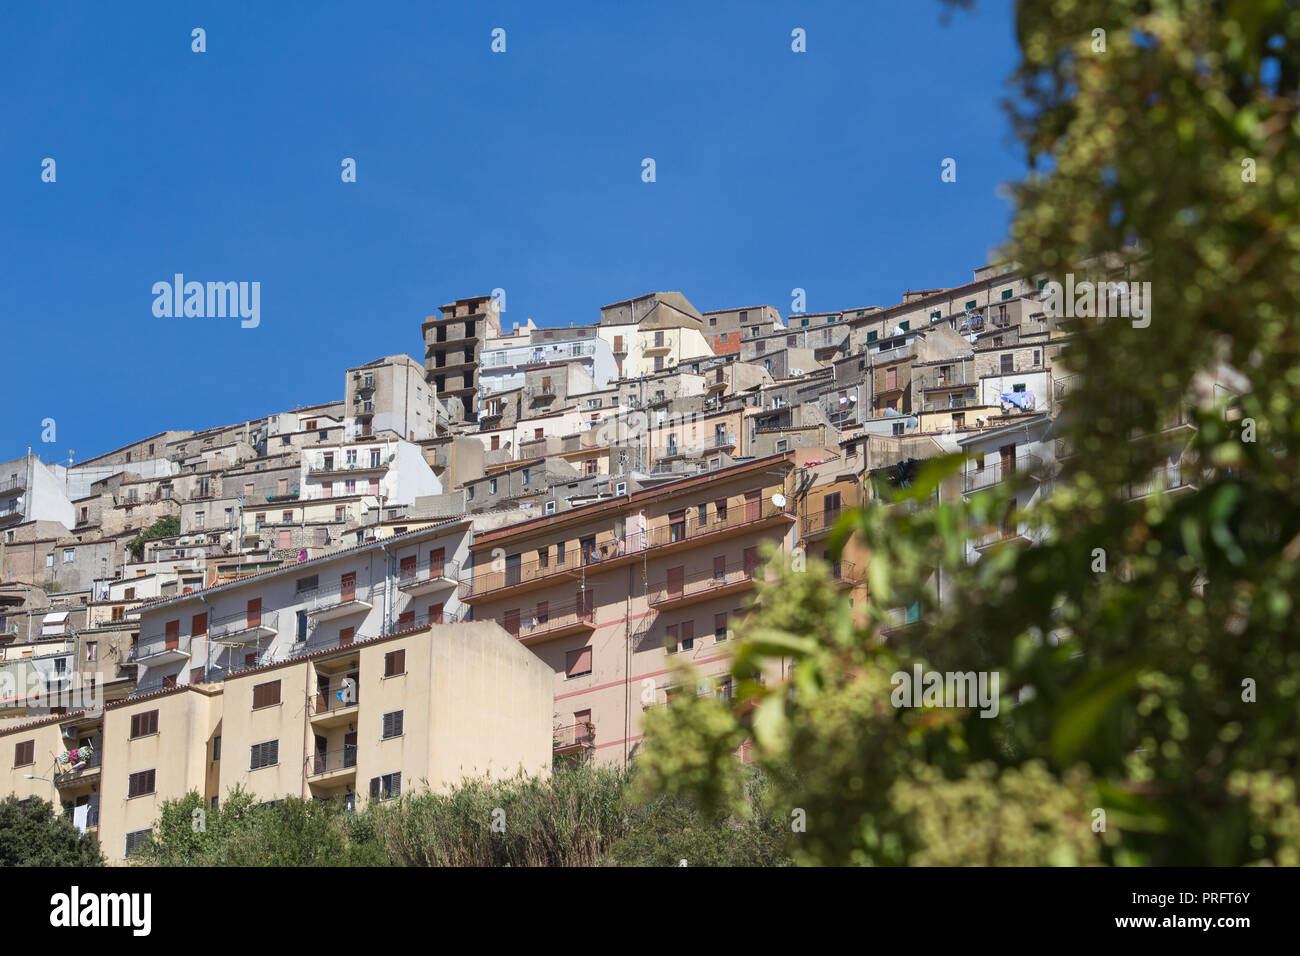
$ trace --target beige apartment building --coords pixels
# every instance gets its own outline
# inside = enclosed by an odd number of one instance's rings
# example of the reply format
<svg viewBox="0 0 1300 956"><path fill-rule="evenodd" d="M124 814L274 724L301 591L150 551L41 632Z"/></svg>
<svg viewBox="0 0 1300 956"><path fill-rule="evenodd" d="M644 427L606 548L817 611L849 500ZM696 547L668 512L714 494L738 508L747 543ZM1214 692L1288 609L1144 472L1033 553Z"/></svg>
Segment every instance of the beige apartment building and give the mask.
<svg viewBox="0 0 1300 956"><path fill-rule="evenodd" d="M493 625L479 623L424 626L244 671L220 682L184 685L107 704L95 709L47 716L0 729L0 785L6 793L52 800L58 812L71 814L78 829L96 835L110 860L122 860L151 833L165 802L196 790L212 808L237 785L265 803L291 796L341 799L349 809L368 799L389 799L416 787L445 791L468 777L548 774L552 755L552 675L536 655Z"/></svg>

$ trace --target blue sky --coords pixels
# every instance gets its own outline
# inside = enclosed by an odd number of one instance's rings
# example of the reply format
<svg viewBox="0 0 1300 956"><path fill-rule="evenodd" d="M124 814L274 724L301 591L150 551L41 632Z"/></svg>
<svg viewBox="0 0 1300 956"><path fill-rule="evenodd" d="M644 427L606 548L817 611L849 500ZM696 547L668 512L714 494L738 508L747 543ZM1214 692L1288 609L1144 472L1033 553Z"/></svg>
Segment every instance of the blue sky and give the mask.
<svg viewBox="0 0 1300 956"><path fill-rule="evenodd" d="M423 359L419 322L454 298L506 290L506 324L532 317L540 326L593 323L601 305L655 290L680 290L701 310L768 303L789 314L792 288L804 288L809 312L897 302L904 289L959 284L1004 239L1011 211L996 189L1024 172L1000 104L1016 61L1010 1L981 0L976 14L956 12L945 27L938 0L896 2L238 3L9 3L0 15L0 284L5 413L0 422L0 461L34 450L47 460L84 459L165 428L203 428L342 397L344 368L400 351ZM261 325L243 330L235 319L156 318L151 287L178 272L193 280L261 282ZM957 159L957 183L939 181L944 157ZM206 29L207 53L191 52L193 27ZM345 156L357 160L357 183L339 178ZM795 27L807 31L807 53L790 51ZM655 158L657 182L641 182L644 157ZM491 31L506 30L506 53L491 52ZM56 160L56 183L40 181L45 157ZM45 418L56 419L56 442L40 441Z"/></svg>

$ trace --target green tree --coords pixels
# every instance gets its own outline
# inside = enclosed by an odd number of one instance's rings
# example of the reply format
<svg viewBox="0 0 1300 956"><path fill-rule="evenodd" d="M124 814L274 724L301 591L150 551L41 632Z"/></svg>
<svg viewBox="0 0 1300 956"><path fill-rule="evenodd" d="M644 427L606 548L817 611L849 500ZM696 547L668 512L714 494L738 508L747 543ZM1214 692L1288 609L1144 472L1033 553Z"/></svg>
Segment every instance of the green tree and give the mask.
<svg viewBox="0 0 1300 956"><path fill-rule="evenodd" d="M160 518L134 538L126 544L135 561L142 561L146 541L176 536L180 533L179 517L170 515Z"/></svg>
<svg viewBox="0 0 1300 956"><path fill-rule="evenodd" d="M1014 190L1016 214L1004 258L1029 275L1063 282L1117 276L1151 283L1144 321L1080 319L1062 323L1063 368L1074 374L1055 432L1072 454L1046 475L1051 492L1025 517L1041 544L992 551L972 566L964 560L964 538L998 528L1009 504L1010 483L967 500L935 493L958 463L944 459L924 466L910 488L843 518L831 545L855 533L870 553L871 620L862 628L846 622L824 579L785 572L775 586L758 585L761 610L742 628L733 665L739 677L788 657L796 663L790 682L740 682L736 703L702 735L691 708L667 708L650 722L644 766L649 786L727 805L735 803L734 763L714 759L746 732L785 804L806 810L809 829L794 842L797 859L809 863L944 863L1299 864L1300 633L1294 625L1300 534L1297 447L1300 443L1300 109L1300 9L1283 0L1024 0L1017 8L1018 95L1009 108L1032 171ZM929 670L997 672L1003 694L999 715L892 707L890 675L919 663ZM1181 452L1187 493L1133 498L1126 491ZM884 609L915 605L923 612L919 625L888 629ZM936 607L932 580L940 569L955 599ZM1195 432L1169 427L1190 407Z"/></svg>
<svg viewBox="0 0 1300 956"><path fill-rule="evenodd" d="M55 816L52 803L36 798L20 802L17 797L11 795L0 801L0 866L103 866L104 859L97 842L92 836L78 832L67 814Z"/></svg>

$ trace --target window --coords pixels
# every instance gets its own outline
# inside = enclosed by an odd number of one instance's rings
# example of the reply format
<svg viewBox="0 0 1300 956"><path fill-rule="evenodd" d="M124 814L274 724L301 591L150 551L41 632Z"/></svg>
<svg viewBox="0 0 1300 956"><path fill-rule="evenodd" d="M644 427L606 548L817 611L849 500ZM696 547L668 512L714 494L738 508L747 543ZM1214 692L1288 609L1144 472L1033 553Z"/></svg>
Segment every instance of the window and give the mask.
<svg viewBox="0 0 1300 956"><path fill-rule="evenodd" d="M977 300L970 300L965 303L965 309L969 311L977 308L978 302Z"/></svg>
<svg viewBox="0 0 1300 956"><path fill-rule="evenodd" d="M45 566L49 568L54 566L54 554L50 553L45 556Z"/></svg>
<svg viewBox="0 0 1300 956"><path fill-rule="evenodd" d="M389 799L399 796L401 791L401 772L394 773L372 778L370 782L370 797L378 799Z"/></svg>
<svg viewBox="0 0 1300 956"><path fill-rule="evenodd" d="M34 740L20 742L15 745L15 751L14 766L17 767L31 765L35 763L34 751L35 744Z"/></svg>
<svg viewBox="0 0 1300 956"><path fill-rule="evenodd" d="M213 739L213 761L220 761L221 757L221 743L222 739L220 735L216 735Z"/></svg>
<svg viewBox="0 0 1300 956"><path fill-rule="evenodd" d="M892 423L892 435L899 436L905 434L905 423L901 422Z"/></svg>
<svg viewBox="0 0 1300 956"><path fill-rule="evenodd" d="M151 828L126 833L124 856L128 857L146 843L152 834Z"/></svg>
<svg viewBox="0 0 1300 956"><path fill-rule="evenodd" d="M130 740L158 733L158 709L131 715Z"/></svg>
<svg viewBox="0 0 1300 956"><path fill-rule="evenodd" d="M665 648L668 653L674 653L678 650L679 638L679 626L675 624L665 626Z"/></svg>
<svg viewBox="0 0 1300 956"><path fill-rule="evenodd" d="M1000 371L1004 374L1012 373L1014 370L1014 356L1011 354L1002 354L1000 357Z"/></svg>
<svg viewBox="0 0 1300 956"><path fill-rule="evenodd" d="M489 494L497 494L498 481L494 478L489 480Z"/></svg>
<svg viewBox="0 0 1300 956"><path fill-rule="evenodd" d="M94 662L98 660L97 653L98 646L97 642L88 642L86 645L86 656L85 660L88 662Z"/></svg>
<svg viewBox="0 0 1300 956"><path fill-rule="evenodd" d="M728 511L728 500L725 498L715 500L715 514L717 522L722 522L726 520Z"/></svg>
<svg viewBox="0 0 1300 956"><path fill-rule="evenodd" d="M381 739L388 739L403 736L403 711L399 710L383 714L381 721Z"/></svg>
<svg viewBox="0 0 1300 956"><path fill-rule="evenodd" d="M250 770L254 770L277 765L278 761L278 739L251 745L250 750Z"/></svg>
<svg viewBox="0 0 1300 956"><path fill-rule="evenodd" d="M253 709L276 705L281 702L281 682L278 680L255 685L253 689L253 700L252 705Z"/></svg>
<svg viewBox="0 0 1300 956"><path fill-rule="evenodd" d="M385 663L384 674L385 677L397 676L405 673L405 653L404 649L399 649L386 654L384 659Z"/></svg>
<svg viewBox="0 0 1300 956"><path fill-rule="evenodd" d="M942 318L942 310L935 310L929 313L929 315L931 322L938 321Z"/></svg>
<svg viewBox="0 0 1300 956"><path fill-rule="evenodd" d="M899 329L903 331L908 331L910 328L910 320L908 321L904 321L899 323Z"/></svg>
<svg viewBox="0 0 1300 956"><path fill-rule="evenodd" d="M566 678L571 678L588 675L592 672L592 650L591 645L566 652Z"/></svg>
<svg viewBox="0 0 1300 956"><path fill-rule="evenodd" d="M686 525L685 510L671 512L669 518L670 542L675 542L683 540L686 536Z"/></svg>
<svg viewBox="0 0 1300 956"><path fill-rule="evenodd" d="M1011 298L1013 294L1013 289L1006 289L1001 292L1001 297L1003 300L1007 300Z"/></svg>
<svg viewBox="0 0 1300 956"><path fill-rule="evenodd" d="M694 639L694 620L681 622L681 650L689 650L693 649Z"/></svg>
<svg viewBox="0 0 1300 956"><path fill-rule="evenodd" d="M731 702L733 695L733 683L731 677L723 678L716 686L715 696L724 702Z"/></svg>
<svg viewBox="0 0 1300 956"><path fill-rule="evenodd" d="M133 773L128 776L128 799L151 794L155 792L155 770L150 770Z"/></svg>
<svg viewBox="0 0 1300 956"><path fill-rule="evenodd" d="M714 633L715 641L723 641L727 640L728 616L727 612L721 612L714 615L714 620L715 628Z"/></svg>
<svg viewBox="0 0 1300 956"><path fill-rule="evenodd" d="M63 563L73 563L75 556L75 549L64 549L63 554Z"/></svg>

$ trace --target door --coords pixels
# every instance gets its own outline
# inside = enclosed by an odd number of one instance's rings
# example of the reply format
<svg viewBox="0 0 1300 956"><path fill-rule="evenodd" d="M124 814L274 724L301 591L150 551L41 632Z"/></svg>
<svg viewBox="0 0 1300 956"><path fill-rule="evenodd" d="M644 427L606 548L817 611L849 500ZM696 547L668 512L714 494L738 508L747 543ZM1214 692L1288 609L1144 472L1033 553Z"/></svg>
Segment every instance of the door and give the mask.
<svg viewBox="0 0 1300 956"><path fill-rule="evenodd" d="M329 679L327 675L317 675L317 689L316 712L321 713L328 712L330 706L329 687Z"/></svg>
<svg viewBox="0 0 1300 956"><path fill-rule="evenodd" d="M169 650L177 649L179 642L179 620L175 620L166 622L165 633L165 648Z"/></svg>
<svg viewBox="0 0 1300 956"><path fill-rule="evenodd" d="M721 555L713 557L713 577L715 581L724 582L726 577L725 556Z"/></svg>
<svg viewBox="0 0 1300 956"><path fill-rule="evenodd" d="M340 646L350 645L353 641L355 632L355 627L347 627L340 630L339 639Z"/></svg>
<svg viewBox="0 0 1300 956"><path fill-rule="evenodd" d="M580 620L587 622L591 621L594 611L594 591L589 588L578 590L576 604Z"/></svg>
<svg viewBox="0 0 1300 956"><path fill-rule="evenodd" d="M445 548L439 548L430 552L430 578L438 578L443 576L445 568Z"/></svg>
<svg viewBox="0 0 1300 956"><path fill-rule="evenodd" d="M357 754L357 732L348 732L344 734L343 757L343 767L347 768L356 766Z"/></svg>
<svg viewBox="0 0 1300 956"><path fill-rule="evenodd" d="M515 554L513 555L508 555L506 561L506 586L519 584L521 580L521 554Z"/></svg>
<svg viewBox="0 0 1300 956"><path fill-rule="evenodd" d="M745 518L746 522L751 522L759 520L761 509L761 491L747 491L745 494Z"/></svg>
<svg viewBox="0 0 1300 956"><path fill-rule="evenodd" d="M319 774L324 772L327 768L327 739L321 735L314 735L314 756L313 761L314 769L314 773Z"/></svg>
<svg viewBox="0 0 1300 956"><path fill-rule="evenodd" d="M517 609L512 609L505 612L503 622L505 630L515 638L519 638L520 624L520 611Z"/></svg>
<svg viewBox="0 0 1300 956"><path fill-rule="evenodd" d="M999 478L1004 480L1015 472L1016 462L1016 444L1009 444L1000 447L999 450L1001 466Z"/></svg>
<svg viewBox="0 0 1300 956"><path fill-rule="evenodd" d="M743 559L744 573L747 578L752 576L759 564L758 548L754 547L744 548Z"/></svg>
<svg viewBox="0 0 1300 956"><path fill-rule="evenodd" d="M443 617L444 603L437 603L439 604L430 605L428 611L428 623L432 625L443 623Z"/></svg>
<svg viewBox="0 0 1300 956"><path fill-rule="evenodd" d="M682 596L684 585L684 568L680 566L667 569L667 580L666 585L667 597L670 599L676 599Z"/></svg>
<svg viewBox="0 0 1300 956"><path fill-rule="evenodd" d="M418 557L414 555L407 557L400 558L399 577L404 582L412 580L415 576Z"/></svg>
<svg viewBox="0 0 1300 956"><path fill-rule="evenodd" d="M259 627L261 624L261 597L247 600L246 615L246 623L247 627Z"/></svg>
<svg viewBox="0 0 1300 956"><path fill-rule="evenodd" d="M346 574L342 575L341 584L341 603L348 603L354 601L356 597L356 591L355 587L356 579L356 575L354 571Z"/></svg>

